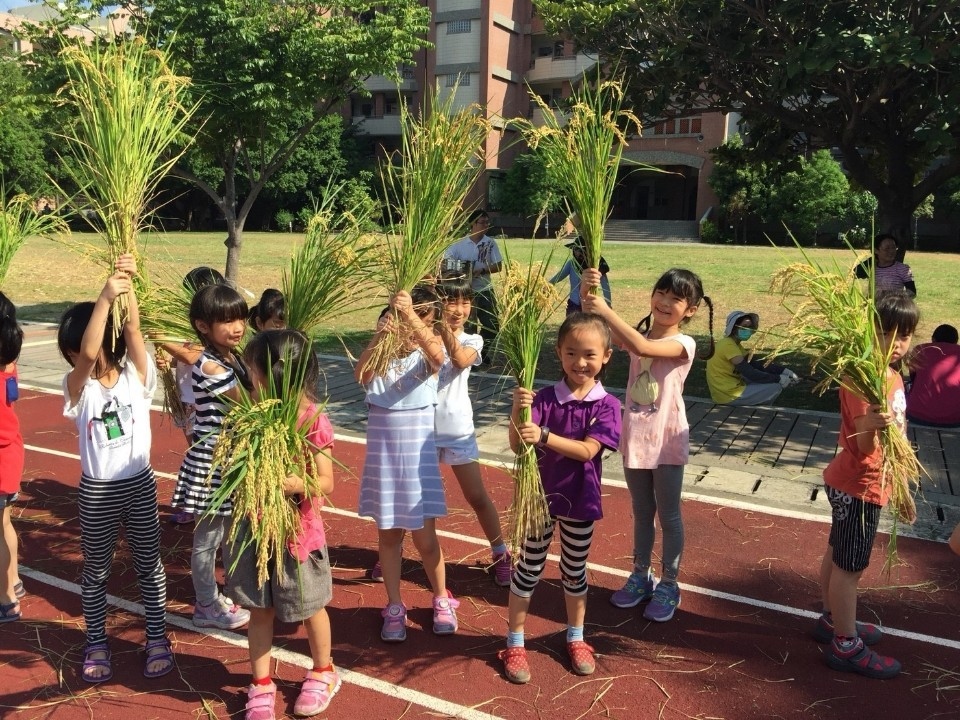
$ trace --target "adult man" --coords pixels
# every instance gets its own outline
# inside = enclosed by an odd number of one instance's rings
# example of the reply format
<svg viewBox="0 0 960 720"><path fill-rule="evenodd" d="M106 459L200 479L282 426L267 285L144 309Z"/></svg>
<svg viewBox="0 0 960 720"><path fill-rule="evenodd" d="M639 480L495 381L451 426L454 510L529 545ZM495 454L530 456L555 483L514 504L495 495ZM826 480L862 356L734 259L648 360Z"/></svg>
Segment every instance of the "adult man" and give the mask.
<svg viewBox="0 0 960 720"><path fill-rule="evenodd" d="M483 353L483 364L489 364L491 344L498 334L498 323L496 311L496 303L491 276L502 269L502 256L496 241L485 234L490 222L485 210L476 210L470 216L470 233L450 247L444 257L456 260L470 262L472 267L472 285L475 295L473 302L474 317L468 332L478 332L483 338L488 352Z"/></svg>

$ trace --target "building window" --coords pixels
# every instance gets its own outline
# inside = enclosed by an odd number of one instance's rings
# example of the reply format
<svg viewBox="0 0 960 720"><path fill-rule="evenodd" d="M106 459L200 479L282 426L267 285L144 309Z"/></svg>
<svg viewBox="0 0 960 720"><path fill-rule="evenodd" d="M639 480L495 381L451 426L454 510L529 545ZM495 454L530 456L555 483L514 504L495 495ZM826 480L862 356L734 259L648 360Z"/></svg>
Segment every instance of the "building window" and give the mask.
<svg viewBox="0 0 960 720"><path fill-rule="evenodd" d="M415 75L414 74L414 68L410 66L403 66L401 72L403 80L413 80Z"/></svg>
<svg viewBox="0 0 960 720"><path fill-rule="evenodd" d="M446 87L454 87L455 85L459 85L459 87L470 87L470 73L453 73L446 76Z"/></svg>
<svg viewBox="0 0 960 720"><path fill-rule="evenodd" d="M560 58L564 57L565 51L565 41L558 41L554 44L553 51L553 58Z"/></svg>
<svg viewBox="0 0 960 720"><path fill-rule="evenodd" d="M690 132L693 134L698 134L702 132L702 126L701 119L702 118L699 117L691 119L691 125Z"/></svg>
<svg viewBox="0 0 960 720"><path fill-rule="evenodd" d="M459 34L470 33L472 28L471 20L467 19L468 20L456 20L447 22L447 34Z"/></svg>
<svg viewBox="0 0 960 720"><path fill-rule="evenodd" d="M537 49L537 55L540 57L548 57L552 56L553 52L552 47L548 46L543 46Z"/></svg>
<svg viewBox="0 0 960 720"><path fill-rule="evenodd" d="M385 98L384 103L384 115L398 115L399 113L400 103L398 98Z"/></svg>

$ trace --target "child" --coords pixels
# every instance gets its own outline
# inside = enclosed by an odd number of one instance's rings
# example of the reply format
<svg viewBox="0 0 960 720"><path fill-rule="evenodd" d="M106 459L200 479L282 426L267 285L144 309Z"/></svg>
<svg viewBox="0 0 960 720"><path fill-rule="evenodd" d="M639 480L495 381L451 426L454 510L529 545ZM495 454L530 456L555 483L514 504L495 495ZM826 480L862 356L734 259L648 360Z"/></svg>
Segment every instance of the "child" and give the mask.
<svg viewBox="0 0 960 720"><path fill-rule="evenodd" d="M245 367L234 353L244 335L248 311L246 303L235 290L225 284L213 284L198 290L191 303L189 320L205 348L192 368L192 387L196 404L196 417L191 444L184 456L173 495L172 505L196 516L191 559L191 573L196 599L192 623L198 627L239 628L249 620L249 612L232 604L220 595L216 581L215 562L217 547L221 548L225 568L229 567L228 552L224 545L225 531L229 523L231 505L226 501L215 515L205 515L213 489L220 483L219 468L211 468L211 458L227 409L227 398L239 398L238 383L247 383Z"/></svg>
<svg viewBox="0 0 960 720"><path fill-rule="evenodd" d="M435 418L436 442L440 462L451 465L464 496L474 511L486 537L490 544L493 557L493 573L496 584L502 587L509 586L512 569L511 560L502 536L499 515L483 485L478 459L479 453L474 427L468 382L471 367L480 364L484 342L481 335L465 333L464 325L470 315L473 292L471 284L464 278L442 278L437 290L441 301L441 321L435 326L445 349L445 359L438 376L438 399Z"/></svg>
<svg viewBox="0 0 960 720"><path fill-rule="evenodd" d="M832 508L832 521L828 546L821 563L820 576L824 611L813 630L816 641L830 644L825 653L826 663L835 670L860 674L873 678L890 678L898 674L902 667L896 659L879 655L867 647L881 641L882 631L873 625L855 621L859 578L868 565L881 511L889 499L891 487L880 485L881 452L879 435L883 428L894 425L897 432L906 432L906 402L901 375L887 367L887 410L883 412L841 385L840 392L841 414L840 451L824 471L826 493ZM919 321L919 312L912 298L904 292L877 294L876 309L881 333L881 351L890 353L890 363L901 361L909 350L913 333Z"/></svg>
<svg viewBox="0 0 960 720"><path fill-rule="evenodd" d="M190 342L161 344L162 349L173 358L177 385L186 416L182 429L188 442L192 442L193 431L196 415L195 401L192 384L193 365L202 357L202 347ZM205 266L199 266L188 272L184 278L183 284L191 296L207 285L226 283L220 272L213 268ZM193 524L194 518L192 513L181 511L173 514L170 518L171 522L178 525Z"/></svg>
<svg viewBox="0 0 960 720"><path fill-rule="evenodd" d="M742 346L758 329L759 319L757 314L735 310L728 314L723 338L716 343L714 354L708 359L706 374L711 396L715 403L736 406L749 406L767 404L776 399L784 388L799 381L799 377L791 370L777 364L766 364L758 359L750 359Z"/></svg>
<svg viewBox="0 0 960 720"><path fill-rule="evenodd" d="M511 448L516 452L522 447L521 442L537 447L539 469L551 516L541 538L528 537L512 578L509 602L509 628L506 650L499 653L508 681L520 684L529 682L530 672L524 646L524 626L532 595L543 570L555 525L559 525L561 540L561 574L565 597L567 621L567 649L573 671L579 675L590 675L596 670L593 650L583 639L587 589L586 567L595 521L601 519L601 450L616 449L620 438L621 410L619 401L605 391L597 378L612 355L610 328L601 317L587 313L576 313L567 317L559 328L556 348L565 376L555 385L535 393L522 387L515 390L509 436ZM521 424L519 418L522 407L531 407L532 421Z"/></svg>
<svg viewBox="0 0 960 720"><path fill-rule="evenodd" d="M0 538L0 623L15 621L21 617L19 601L26 593L18 573L18 539L12 523L11 506L17 499L24 465L24 445L17 416L13 409L13 404L18 398L18 382L16 362L22 348L23 332L16 320L16 308L4 294L0 293L0 395L0 519L2 523L2 534Z"/></svg>
<svg viewBox="0 0 960 720"><path fill-rule="evenodd" d="M625 479L631 496L634 519L634 568L625 585L610 597L611 604L623 608L631 608L648 600L643 617L656 622L670 621L680 603L680 592L677 579L684 545L684 530L681 513L681 498L684 470L689 455L689 431L682 394L683 386L696 354L696 340L680 331L694 315L702 301L708 305L710 330L712 335L713 307L709 297L705 296L700 278L688 270L674 268L663 274L654 286L650 302L650 312L634 330L599 297L588 293L583 298L584 307L600 315L610 324L614 340L630 353L627 411L624 415L620 449L623 458ZM659 585L650 566L656 527L658 520L663 533L662 574ZM588 289L599 280L596 269L584 272L584 283ZM657 385L644 387L652 379Z"/></svg>
<svg viewBox="0 0 960 720"><path fill-rule="evenodd" d="M581 311L581 277L586 261L583 239L578 236L565 245L571 249L571 256L554 276L550 278L549 283L555 284L566 278L569 278L570 290L566 308L566 314ZM608 305L612 305L612 298L608 275L610 267L602 256L599 261L600 282L599 287ZM568 220L568 224L572 228L571 220Z"/></svg>
<svg viewBox="0 0 960 720"><path fill-rule="evenodd" d="M63 377L64 415L75 420L79 433L82 472L78 494L83 564L81 582L86 638L82 678L89 683L102 683L112 678L111 654L106 639L106 587L120 526L124 524L140 586L146 624L144 677L162 677L174 668L172 649L165 630L166 578L160 555L160 532L156 481L150 462L151 433L150 406L156 386L156 372L141 335L137 301L132 280L137 268L132 255L122 255L115 261L116 272L108 279L96 302L75 304L64 313L58 331L58 348L72 369ZM111 317L111 305L123 293L128 300L127 316L121 334L115 338Z"/></svg>
<svg viewBox="0 0 960 720"><path fill-rule="evenodd" d="M275 617L283 622L304 623L314 667L307 673L294 708L296 716L312 716L323 712L339 689L341 681L332 663L330 619L325 608L332 598L332 582L323 521L320 517L323 496L305 497L304 479L291 474L285 481L285 494L298 503L302 531L295 541L289 543L282 571L275 576L274 563L270 562L270 579L263 586L257 581L256 547L248 547L237 559L227 590L234 601L249 608L248 642L252 671L245 720L274 720L276 687L271 678L271 653ZM318 362L308 338L295 330L267 330L256 335L245 348L244 358L248 366L254 393L261 397L288 387L290 393L299 395L300 423L312 423L307 438L318 449L312 457L320 480L318 490L326 495L333 491L333 465L329 452L333 445L333 429L326 415L319 413L314 394L319 378Z"/></svg>
<svg viewBox="0 0 960 720"><path fill-rule="evenodd" d="M419 286L411 293L401 291L391 298L390 306L399 318L399 327L394 326L393 313L387 311L381 315L376 334L361 355L355 369L355 377L365 388L369 415L366 453L360 488L359 516L373 517L378 527L379 556L388 602L382 613L381 639L386 642L403 642L406 638L406 609L400 595L401 545L405 531L410 530L433 592L433 632L439 635L454 634L458 626L455 609L460 605L446 589L444 561L436 533L436 518L446 516L446 507L435 442L435 408L437 401L437 371L444 362L443 343L434 331L437 298L432 290ZM399 332L403 340L402 357L393 358L385 376L375 376L369 366L374 349L382 337Z"/></svg>
<svg viewBox="0 0 960 720"><path fill-rule="evenodd" d="M267 288L262 294L257 304L251 308L248 321L256 332L272 329L283 329L287 328L286 317L286 306L285 297L279 289Z"/></svg>

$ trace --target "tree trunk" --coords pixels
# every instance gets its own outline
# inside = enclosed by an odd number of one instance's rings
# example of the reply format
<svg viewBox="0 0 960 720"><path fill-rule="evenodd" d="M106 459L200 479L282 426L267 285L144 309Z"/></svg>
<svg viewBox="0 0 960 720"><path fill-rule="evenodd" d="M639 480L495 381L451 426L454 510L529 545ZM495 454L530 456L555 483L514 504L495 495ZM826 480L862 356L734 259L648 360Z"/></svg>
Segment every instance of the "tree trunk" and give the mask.
<svg viewBox="0 0 960 720"><path fill-rule="evenodd" d="M902 261L908 248L913 248L913 240L912 225L914 209L908 207L909 201L886 202L882 199L878 199L876 234L883 234L889 233L898 240L898 260Z"/></svg>
<svg viewBox="0 0 960 720"><path fill-rule="evenodd" d="M240 257L242 247L243 233L243 223L236 217L235 213L231 212L226 215L227 233L227 237L224 241L224 244L227 248L227 254L225 270L225 278L234 283L238 281Z"/></svg>

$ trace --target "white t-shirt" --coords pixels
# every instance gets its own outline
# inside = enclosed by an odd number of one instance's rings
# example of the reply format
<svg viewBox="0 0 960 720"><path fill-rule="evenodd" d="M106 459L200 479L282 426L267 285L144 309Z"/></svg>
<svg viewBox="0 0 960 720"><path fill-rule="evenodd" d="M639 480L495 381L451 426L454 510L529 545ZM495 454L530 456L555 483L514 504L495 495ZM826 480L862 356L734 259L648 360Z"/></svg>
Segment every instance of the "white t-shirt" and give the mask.
<svg viewBox="0 0 960 720"><path fill-rule="evenodd" d="M438 372L438 398L435 417L435 425L437 440L453 440L471 436L475 432L471 401L469 396L468 381L471 367L457 368L447 354L445 348L445 361ZM477 354L473 365L479 365L481 361L481 353L484 342L481 335L462 333L456 338L464 347L475 350Z"/></svg>
<svg viewBox="0 0 960 720"><path fill-rule="evenodd" d="M109 480L135 476L149 466L151 444L150 407L157 384L157 374L152 358L148 357L146 384L141 384L135 365L128 361L124 364L117 382L112 388L105 387L97 380L90 378L84 384L78 402L71 407L66 374L62 380L65 400L63 416L75 420L78 430L82 473L93 478Z"/></svg>
<svg viewBox="0 0 960 720"><path fill-rule="evenodd" d="M503 259L496 241L485 235L476 243L469 235L463 238L448 248L445 253L445 257L456 260L465 261L472 263L473 273L472 287L475 293L492 287L492 280L489 273L477 274L477 270L486 270L492 265L502 263Z"/></svg>
<svg viewBox="0 0 960 720"><path fill-rule="evenodd" d="M176 368L176 382L179 390L180 398L184 405L194 405L196 401L192 383L192 378L193 366L188 363L177 361Z"/></svg>

